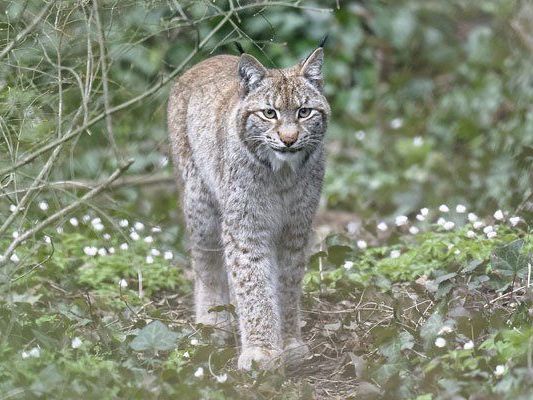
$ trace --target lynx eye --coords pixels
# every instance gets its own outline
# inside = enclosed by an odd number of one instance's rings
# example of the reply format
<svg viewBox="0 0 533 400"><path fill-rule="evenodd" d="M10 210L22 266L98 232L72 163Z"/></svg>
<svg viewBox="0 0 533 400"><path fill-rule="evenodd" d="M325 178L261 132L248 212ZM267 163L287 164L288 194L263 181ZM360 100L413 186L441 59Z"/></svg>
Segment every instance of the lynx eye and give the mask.
<svg viewBox="0 0 533 400"><path fill-rule="evenodd" d="M311 113L311 109L309 108L300 108L298 111L298 118L308 118Z"/></svg>
<svg viewBox="0 0 533 400"><path fill-rule="evenodd" d="M277 114L275 110L270 108L271 109L266 109L262 110L262 114L265 115L263 116L269 119L275 119L277 116Z"/></svg>

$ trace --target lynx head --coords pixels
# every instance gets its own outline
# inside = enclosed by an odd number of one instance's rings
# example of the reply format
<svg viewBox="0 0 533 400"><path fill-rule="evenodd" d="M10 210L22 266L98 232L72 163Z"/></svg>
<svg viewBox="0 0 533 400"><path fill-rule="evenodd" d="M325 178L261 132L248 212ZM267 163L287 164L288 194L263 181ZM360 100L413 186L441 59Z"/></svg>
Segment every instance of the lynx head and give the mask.
<svg viewBox="0 0 533 400"><path fill-rule="evenodd" d="M327 125L330 109L323 92L322 66L323 62L323 50L320 46L304 60L293 67L281 69L267 69L259 61L249 54L242 54L239 61L238 68L240 91L240 109L238 115L239 130L241 139L258 160L276 170L280 168L286 163L294 169L316 149L321 146Z"/></svg>

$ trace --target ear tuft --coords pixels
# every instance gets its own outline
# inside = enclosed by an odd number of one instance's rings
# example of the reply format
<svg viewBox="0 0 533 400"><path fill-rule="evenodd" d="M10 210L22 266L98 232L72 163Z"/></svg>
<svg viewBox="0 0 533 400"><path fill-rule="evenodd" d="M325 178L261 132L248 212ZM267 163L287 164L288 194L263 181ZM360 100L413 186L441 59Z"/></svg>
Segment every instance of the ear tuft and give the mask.
<svg viewBox="0 0 533 400"><path fill-rule="evenodd" d="M266 75L266 69L257 59L252 56L245 53L240 56L240 59L238 65L238 70L240 81L241 90L245 94L256 88L261 81Z"/></svg>
<svg viewBox="0 0 533 400"><path fill-rule="evenodd" d="M302 63L300 73L320 89L322 89L322 69L324 57L323 47L319 47L310 54Z"/></svg>

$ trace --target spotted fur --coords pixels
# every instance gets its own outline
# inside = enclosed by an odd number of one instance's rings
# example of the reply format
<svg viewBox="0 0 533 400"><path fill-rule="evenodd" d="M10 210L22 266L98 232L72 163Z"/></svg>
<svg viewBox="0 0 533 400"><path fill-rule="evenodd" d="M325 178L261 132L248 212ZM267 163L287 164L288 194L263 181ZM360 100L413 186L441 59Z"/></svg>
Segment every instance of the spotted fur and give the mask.
<svg viewBox="0 0 533 400"><path fill-rule="evenodd" d="M241 343L238 367L249 370L254 362L261 368L271 368L281 359L291 363L299 362L308 350L301 337L299 309L302 276L305 268L311 223L319 201L324 171L323 139L331 110L323 94L322 73L323 52L320 47L301 63L286 69L267 69L249 54L243 54L239 57L224 55L210 58L194 66L179 78L172 89L168 105L168 124L174 164L183 186L183 208L190 237L192 262L195 275L195 309L197 322L216 326L224 331L231 330L231 315L227 312L210 312L211 307L231 303L236 306Z"/></svg>

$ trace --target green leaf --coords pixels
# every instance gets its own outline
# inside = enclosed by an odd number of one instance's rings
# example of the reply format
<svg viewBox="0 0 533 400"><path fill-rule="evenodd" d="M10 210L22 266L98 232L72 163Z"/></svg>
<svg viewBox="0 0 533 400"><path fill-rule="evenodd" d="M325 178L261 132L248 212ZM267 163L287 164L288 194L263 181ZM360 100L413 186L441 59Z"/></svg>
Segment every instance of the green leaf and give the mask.
<svg viewBox="0 0 533 400"><path fill-rule="evenodd" d="M139 331L139 333L135 339L130 343L130 347L134 350L139 351L155 351L153 352L171 350L176 347L176 342L179 336L177 333L171 331L166 325L157 320L152 322Z"/></svg>
<svg viewBox="0 0 533 400"><path fill-rule="evenodd" d="M514 276L527 269L527 265L529 257L521 252L525 242L522 239L518 239L504 246L497 248L492 255L492 266L495 271L507 276Z"/></svg>

